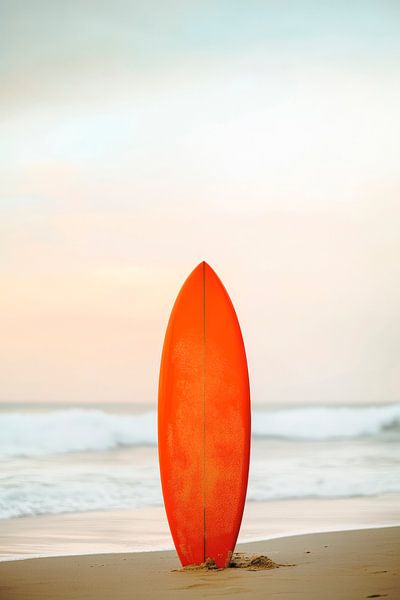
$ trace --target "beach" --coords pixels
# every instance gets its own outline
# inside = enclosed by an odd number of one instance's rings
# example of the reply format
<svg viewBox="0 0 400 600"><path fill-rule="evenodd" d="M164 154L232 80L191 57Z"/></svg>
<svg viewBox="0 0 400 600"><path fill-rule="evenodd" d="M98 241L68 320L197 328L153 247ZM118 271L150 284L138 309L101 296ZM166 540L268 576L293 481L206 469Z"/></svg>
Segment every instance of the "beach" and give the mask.
<svg viewBox="0 0 400 600"><path fill-rule="evenodd" d="M286 566L265 570L227 569L220 571L181 571L175 551L163 551L41 558L0 563L0 599L5 600L112 600L192 598L217 598L226 597L259 599L266 598L309 600L347 600L367 598L386 598L395 600L400 597L399 557L400 553L400 527L391 527L340 532L317 533L238 545L237 552L266 555L277 564Z"/></svg>
<svg viewBox="0 0 400 600"><path fill-rule="evenodd" d="M399 494L389 494L384 496L368 498L312 499L247 503L236 552L266 556L279 565L289 565L269 570L250 571L236 568L219 571L182 571L172 543L163 507L150 507L140 509L27 517L2 520L0 532L0 600L105 600L188 597L193 598L230 596L239 598L320 599L348 600L379 597L396 599L400 597L400 541Z"/></svg>
<svg viewBox="0 0 400 600"><path fill-rule="evenodd" d="M62 600L138 598L211 597L324 599L347 600L371 597L400 598L400 590L396 586L400 516L399 405L347 407L316 407L256 408L253 413L253 437L248 495L236 551L267 555L274 563L295 565L257 572L238 569L214 572L180 572L162 501L157 458L155 409L113 406L56 408L27 405L0 410L1 437L0 446L0 600Z"/></svg>
<svg viewBox="0 0 400 600"><path fill-rule="evenodd" d="M327 600L400 599L400 138L400 1L324 2L317 0L248 2L0 1L1 76L0 131L0 600L134 600L225 599Z"/></svg>

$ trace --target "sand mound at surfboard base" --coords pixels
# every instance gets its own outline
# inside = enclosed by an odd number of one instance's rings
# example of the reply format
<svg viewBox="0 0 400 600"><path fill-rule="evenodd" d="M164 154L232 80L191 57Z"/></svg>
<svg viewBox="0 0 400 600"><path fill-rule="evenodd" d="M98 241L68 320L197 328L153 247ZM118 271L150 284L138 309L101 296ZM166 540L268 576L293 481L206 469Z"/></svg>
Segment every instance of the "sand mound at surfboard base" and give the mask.
<svg viewBox="0 0 400 600"><path fill-rule="evenodd" d="M278 564L268 557L264 555L238 553L234 553L229 564L229 568L237 568L251 570L261 570L274 569L283 566L293 566L295 565ZM209 558L206 561L198 565L190 565L177 570L181 571L224 570L217 567L213 559Z"/></svg>
<svg viewBox="0 0 400 600"><path fill-rule="evenodd" d="M175 569L174 571L189 571L210 570L221 570L223 569L219 569L213 559L208 558L204 563L198 564L188 565L179 569Z"/></svg>
<svg viewBox="0 0 400 600"><path fill-rule="evenodd" d="M231 561L229 565L230 568L243 568L249 570L261 570L278 568L281 566L285 566L274 562L273 560L268 557L264 555L256 555L252 554L250 555L242 553L234 553L232 557Z"/></svg>

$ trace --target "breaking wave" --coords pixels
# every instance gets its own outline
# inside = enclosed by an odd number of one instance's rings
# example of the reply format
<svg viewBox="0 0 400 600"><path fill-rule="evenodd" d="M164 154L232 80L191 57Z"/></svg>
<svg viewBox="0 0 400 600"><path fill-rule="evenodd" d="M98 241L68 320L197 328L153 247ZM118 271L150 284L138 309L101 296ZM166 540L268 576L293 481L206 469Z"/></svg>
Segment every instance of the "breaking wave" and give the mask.
<svg viewBox="0 0 400 600"><path fill-rule="evenodd" d="M0 458L23 457L37 457L56 454L107 451L119 447L157 445L156 410L133 414L115 414L98 409L68 408L70 409L54 409L43 412L0 412ZM355 438L376 436L390 430L400 430L400 403L391 405L351 407L313 406L284 408L280 409L254 409L252 416L252 432L254 437L318 441L346 438Z"/></svg>

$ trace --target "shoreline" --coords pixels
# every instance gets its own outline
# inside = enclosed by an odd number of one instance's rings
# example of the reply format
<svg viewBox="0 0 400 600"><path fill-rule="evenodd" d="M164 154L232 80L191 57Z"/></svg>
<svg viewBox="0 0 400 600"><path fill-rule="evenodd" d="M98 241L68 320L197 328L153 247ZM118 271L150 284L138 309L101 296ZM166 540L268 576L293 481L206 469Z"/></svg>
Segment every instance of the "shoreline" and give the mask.
<svg viewBox="0 0 400 600"><path fill-rule="evenodd" d="M400 553L400 527L383 528L309 534L278 538L239 545L236 551L266 556L283 567L254 571L234 568L217 571L181 571L175 551L163 551L40 558L34 558L0 563L0 596L2 600L68 600L96 600L130 600L134 597L146 599L203 598L219 598L223 596L255 600L267 597L283 599L295 597L299 600L346 600L381 597L395 600L400 595L400 575L398 561Z"/></svg>
<svg viewBox="0 0 400 600"><path fill-rule="evenodd" d="M174 549L163 506L147 508L83 513L69 513L0 520L0 562L31 558L135 552L136 553ZM304 499L263 502L250 502L246 504L242 525L237 544L324 532L347 531L393 527L400 526L400 494L388 494L383 496L327 499Z"/></svg>

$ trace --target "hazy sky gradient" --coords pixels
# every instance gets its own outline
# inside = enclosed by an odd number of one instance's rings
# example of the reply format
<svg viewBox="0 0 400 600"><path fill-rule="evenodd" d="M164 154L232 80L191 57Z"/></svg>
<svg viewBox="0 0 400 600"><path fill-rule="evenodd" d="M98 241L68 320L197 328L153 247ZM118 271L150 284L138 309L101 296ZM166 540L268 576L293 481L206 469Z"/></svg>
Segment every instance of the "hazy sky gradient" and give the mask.
<svg viewBox="0 0 400 600"><path fill-rule="evenodd" d="M0 288L0 401L155 402L161 346L172 303L186 275L205 258L222 278L236 307L247 347L254 402L383 402L400 400L400 168L400 3L394 2L251 1L247 2L4 2L0 1Z"/></svg>

